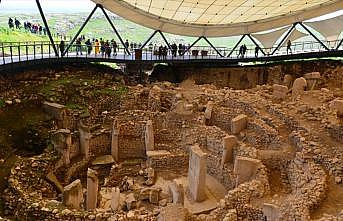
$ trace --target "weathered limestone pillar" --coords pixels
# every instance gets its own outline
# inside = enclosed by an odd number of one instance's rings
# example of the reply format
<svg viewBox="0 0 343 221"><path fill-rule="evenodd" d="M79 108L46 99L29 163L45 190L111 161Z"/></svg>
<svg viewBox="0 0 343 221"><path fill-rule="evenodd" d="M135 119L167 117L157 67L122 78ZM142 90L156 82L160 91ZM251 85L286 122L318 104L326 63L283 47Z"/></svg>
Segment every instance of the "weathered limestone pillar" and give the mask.
<svg viewBox="0 0 343 221"><path fill-rule="evenodd" d="M151 120L149 120L146 122L145 135L145 139L146 151L153 151L154 149L154 138L153 125Z"/></svg>
<svg viewBox="0 0 343 221"><path fill-rule="evenodd" d="M343 120L343 99L336 99L332 101L330 105L332 109L335 109L333 110L337 111L337 116L338 118L342 118Z"/></svg>
<svg viewBox="0 0 343 221"><path fill-rule="evenodd" d="M184 203L184 192L182 184L178 184L174 179L168 186L169 195L172 197L172 202L175 204L179 204L183 205Z"/></svg>
<svg viewBox="0 0 343 221"><path fill-rule="evenodd" d="M72 143L72 139L70 130L66 129L61 129L57 131L52 135L52 143L55 149L62 154L63 161L64 165L69 165L70 163L70 152Z"/></svg>
<svg viewBox="0 0 343 221"><path fill-rule="evenodd" d="M292 86L293 79L292 75L287 75L289 74L285 75L283 81L283 85L287 87L287 88L291 88Z"/></svg>
<svg viewBox="0 0 343 221"><path fill-rule="evenodd" d="M67 128L68 123L66 118L67 114L67 110L66 106L60 104L47 102L44 102L43 105L43 110L55 119L57 120L57 124L58 128Z"/></svg>
<svg viewBox="0 0 343 221"><path fill-rule="evenodd" d="M87 210L92 210L96 209L97 205L98 186L98 180L97 173L96 171L89 168L88 167L87 176Z"/></svg>
<svg viewBox="0 0 343 221"><path fill-rule="evenodd" d="M83 200L83 194L81 181L78 179L76 180L70 184L64 187L63 194L63 202L65 206L75 209L79 209L81 208L81 204Z"/></svg>
<svg viewBox="0 0 343 221"><path fill-rule="evenodd" d="M241 132L242 130L246 129L247 125L247 116L243 114L241 114L231 120L231 131L233 134L237 134Z"/></svg>
<svg viewBox="0 0 343 221"><path fill-rule="evenodd" d="M206 122L205 123L207 126L212 116L213 106L213 102L211 101L209 101L206 106L205 115L204 113L205 119Z"/></svg>
<svg viewBox="0 0 343 221"><path fill-rule="evenodd" d="M112 187L112 192L111 205L111 209L114 211L118 211L120 204L120 189L117 187L113 188Z"/></svg>
<svg viewBox="0 0 343 221"><path fill-rule="evenodd" d="M287 96L288 91L288 87L286 86L275 84L273 86L273 95L275 99L282 100L286 98Z"/></svg>
<svg viewBox="0 0 343 221"><path fill-rule="evenodd" d="M81 154L83 154L86 160L87 159L89 158L89 152L90 140L91 136L90 129L81 123L80 122L79 134L80 140L80 144Z"/></svg>
<svg viewBox="0 0 343 221"><path fill-rule="evenodd" d="M236 145L237 144L237 140L236 136L229 135L223 138L223 153L221 163L221 167L223 167L225 163L230 162L230 163L233 162L233 149Z"/></svg>
<svg viewBox="0 0 343 221"><path fill-rule="evenodd" d="M304 75L305 80L306 78L307 86L308 90L313 90L316 85L318 81L319 79L320 81L321 76L319 72L311 72L313 73L308 73Z"/></svg>
<svg viewBox="0 0 343 221"><path fill-rule="evenodd" d="M190 151L189 162L188 181L188 185L189 191L191 196L194 201L200 202L206 199L206 195L205 191L206 187L206 179L207 169L206 160L207 162L206 156L207 158L206 153L203 152L198 145L191 147Z"/></svg>
<svg viewBox="0 0 343 221"><path fill-rule="evenodd" d="M279 221L280 217L280 211L278 207L272 204L270 204L264 203L263 208L263 213L266 218L267 218L267 221Z"/></svg>
<svg viewBox="0 0 343 221"><path fill-rule="evenodd" d="M119 140L119 131L118 126L116 121L113 122L112 131L111 148L111 154L114 160L118 161L119 159L119 146L118 148Z"/></svg>
<svg viewBox="0 0 343 221"><path fill-rule="evenodd" d="M294 81L292 89L292 99L294 99L298 96L302 94L304 92L307 85L306 79L302 77L298 78Z"/></svg>
<svg viewBox="0 0 343 221"><path fill-rule="evenodd" d="M236 176L236 183L237 187L238 185L251 180L255 177L257 170L261 165L261 161L260 160L244 157L237 157L235 160L234 169L234 173Z"/></svg>

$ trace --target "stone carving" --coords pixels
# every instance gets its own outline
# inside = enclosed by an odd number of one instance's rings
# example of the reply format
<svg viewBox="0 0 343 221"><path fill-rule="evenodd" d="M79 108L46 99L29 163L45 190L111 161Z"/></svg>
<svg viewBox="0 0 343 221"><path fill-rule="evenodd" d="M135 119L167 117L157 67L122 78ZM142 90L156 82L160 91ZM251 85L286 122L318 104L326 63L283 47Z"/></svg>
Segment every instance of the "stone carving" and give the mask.
<svg viewBox="0 0 343 221"><path fill-rule="evenodd" d="M191 196L194 201L202 201L206 199L205 189L206 187L206 175L207 171L206 162L206 154L202 151L198 145L197 145L190 148L189 166L188 177L188 181L189 181L188 185L189 191Z"/></svg>

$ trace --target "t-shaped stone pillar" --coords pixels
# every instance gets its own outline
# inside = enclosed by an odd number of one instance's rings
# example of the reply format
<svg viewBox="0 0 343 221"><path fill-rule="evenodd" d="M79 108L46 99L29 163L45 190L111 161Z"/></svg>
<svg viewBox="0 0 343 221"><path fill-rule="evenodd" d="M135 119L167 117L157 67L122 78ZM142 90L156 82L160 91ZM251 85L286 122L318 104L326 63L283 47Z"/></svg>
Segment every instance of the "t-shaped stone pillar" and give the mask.
<svg viewBox="0 0 343 221"><path fill-rule="evenodd" d="M154 138L153 125L151 120L148 120L146 123L145 135L145 139L146 151L153 151L154 149Z"/></svg>
<svg viewBox="0 0 343 221"><path fill-rule="evenodd" d="M229 162L233 162L233 149L236 144L237 144L237 140L236 136L234 136L230 135L223 138L223 153L221 163L221 167L223 167L225 163Z"/></svg>
<svg viewBox="0 0 343 221"><path fill-rule="evenodd" d="M118 161L119 159L119 151L118 147L119 143L119 131L116 120L113 122L112 131L111 148L111 154L114 160Z"/></svg>
<svg viewBox="0 0 343 221"><path fill-rule="evenodd" d="M114 211L118 211L120 204L120 189L118 187L114 187L113 189L112 187L112 192L111 205L111 209Z"/></svg>
<svg viewBox="0 0 343 221"><path fill-rule="evenodd" d="M189 191L191 196L194 201L200 202L206 199L206 195L205 191L206 187L206 183L207 165L206 166L207 161L207 157L206 153L203 152L198 145L191 147L190 151L189 162L188 181L188 185Z"/></svg>
<svg viewBox="0 0 343 221"><path fill-rule="evenodd" d="M83 123L80 123L79 134L80 140L80 144L81 154L83 154L86 160L87 159L89 158L89 152L90 140L91 136L90 129L82 124Z"/></svg>
<svg viewBox="0 0 343 221"><path fill-rule="evenodd" d="M87 210L92 210L96 209L97 205L98 186L98 179L97 175L98 175L96 171L89 168L88 167L87 176Z"/></svg>
<svg viewBox="0 0 343 221"><path fill-rule="evenodd" d="M52 142L54 146L55 149L62 154L64 165L69 165L70 163L70 151L72 143L72 139L70 130L66 129L61 129L57 131L52 135Z"/></svg>

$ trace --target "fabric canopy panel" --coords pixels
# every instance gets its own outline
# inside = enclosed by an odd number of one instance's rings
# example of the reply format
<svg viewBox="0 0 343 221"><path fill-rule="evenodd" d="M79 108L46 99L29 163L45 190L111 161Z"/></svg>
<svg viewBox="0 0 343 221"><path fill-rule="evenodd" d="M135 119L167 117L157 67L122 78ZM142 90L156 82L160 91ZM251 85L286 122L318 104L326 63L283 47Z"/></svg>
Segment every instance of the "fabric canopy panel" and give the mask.
<svg viewBox="0 0 343 221"><path fill-rule="evenodd" d="M305 24L316 30L322 34L326 39L326 40L331 41L337 40L339 36L343 29L343 15L340 16L325 20L313 22L306 22Z"/></svg>
<svg viewBox="0 0 343 221"><path fill-rule="evenodd" d="M275 31L262 34L252 34L252 36L258 40L264 47L265 48L272 48L273 46L276 42L290 27L289 26Z"/></svg>
<svg viewBox="0 0 343 221"><path fill-rule="evenodd" d="M190 36L223 37L250 33L254 33L281 27L297 22L320 16L343 8L343 0L281 0L277 1L273 0L259 0L255 1L249 0L91 0L98 4L102 4L105 8L118 15L124 18L152 29L175 34Z"/></svg>

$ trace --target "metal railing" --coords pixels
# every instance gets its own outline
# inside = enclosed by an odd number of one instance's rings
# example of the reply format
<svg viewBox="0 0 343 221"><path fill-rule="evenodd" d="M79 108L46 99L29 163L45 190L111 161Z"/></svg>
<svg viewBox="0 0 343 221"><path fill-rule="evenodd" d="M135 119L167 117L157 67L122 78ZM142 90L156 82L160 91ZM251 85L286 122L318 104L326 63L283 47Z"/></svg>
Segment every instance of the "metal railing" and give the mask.
<svg viewBox="0 0 343 221"><path fill-rule="evenodd" d="M97 47L93 46L89 47L83 44L81 46L73 44L63 58L79 58L99 60L107 60L113 62L121 60L122 61L130 60L161 61L193 60L196 59L218 59L223 60L228 59L234 59L255 58L255 45L247 45L247 50L244 56L241 55L238 48L233 51L229 48L224 47L216 48L223 56L221 56L212 48L208 46L195 46L188 52L177 50L176 53L169 49L160 53L158 49L154 49L148 46L140 50L130 48L131 55L126 53L123 47L118 47L115 54L112 48L110 54L101 51L101 47ZM25 61L34 60L53 58L61 58L55 56L51 42L40 41L38 42L4 42L0 43L0 65ZM321 52L328 51L318 42L301 42L292 44L291 49L291 54L297 54L315 52ZM270 57L283 55L287 55L287 46L282 46L273 54L270 53L276 48L260 48L266 52L264 56L260 50L257 57ZM337 49L340 40L337 41L325 42L331 50L343 50L343 44ZM57 49L60 42L56 42Z"/></svg>

